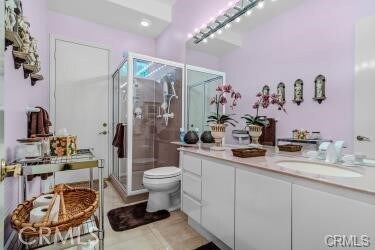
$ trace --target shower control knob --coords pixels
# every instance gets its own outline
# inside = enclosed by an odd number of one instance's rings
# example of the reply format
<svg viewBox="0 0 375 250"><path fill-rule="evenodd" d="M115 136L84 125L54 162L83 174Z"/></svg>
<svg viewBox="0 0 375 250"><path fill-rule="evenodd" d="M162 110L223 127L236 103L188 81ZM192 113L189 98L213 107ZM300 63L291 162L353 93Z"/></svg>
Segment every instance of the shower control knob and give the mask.
<svg viewBox="0 0 375 250"><path fill-rule="evenodd" d="M103 131L98 134L100 135L107 135L108 132L107 131Z"/></svg>

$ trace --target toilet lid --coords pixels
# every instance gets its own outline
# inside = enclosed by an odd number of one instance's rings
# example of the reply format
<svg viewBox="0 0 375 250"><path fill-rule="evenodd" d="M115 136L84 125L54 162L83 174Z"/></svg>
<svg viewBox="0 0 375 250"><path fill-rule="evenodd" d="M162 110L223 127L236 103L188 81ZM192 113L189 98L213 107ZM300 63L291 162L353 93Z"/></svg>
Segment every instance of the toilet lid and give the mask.
<svg viewBox="0 0 375 250"><path fill-rule="evenodd" d="M144 172L144 177L149 178L168 178L178 176L181 174L181 169L180 169L176 167L161 167L159 168L155 168Z"/></svg>

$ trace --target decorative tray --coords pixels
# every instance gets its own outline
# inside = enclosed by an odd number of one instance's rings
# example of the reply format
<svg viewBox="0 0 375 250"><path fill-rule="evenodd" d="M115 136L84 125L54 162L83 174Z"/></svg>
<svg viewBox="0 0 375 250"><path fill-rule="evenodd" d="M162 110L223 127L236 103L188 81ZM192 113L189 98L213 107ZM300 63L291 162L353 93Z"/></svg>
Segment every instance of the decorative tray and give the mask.
<svg viewBox="0 0 375 250"><path fill-rule="evenodd" d="M232 149L232 152L234 156L244 158L254 157L265 156L265 155L267 151L266 149L256 148L241 148L239 149Z"/></svg>
<svg viewBox="0 0 375 250"><path fill-rule="evenodd" d="M284 145L279 145L278 147L280 151L291 152L297 152L301 151L303 146L299 145L291 144L288 144Z"/></svg>

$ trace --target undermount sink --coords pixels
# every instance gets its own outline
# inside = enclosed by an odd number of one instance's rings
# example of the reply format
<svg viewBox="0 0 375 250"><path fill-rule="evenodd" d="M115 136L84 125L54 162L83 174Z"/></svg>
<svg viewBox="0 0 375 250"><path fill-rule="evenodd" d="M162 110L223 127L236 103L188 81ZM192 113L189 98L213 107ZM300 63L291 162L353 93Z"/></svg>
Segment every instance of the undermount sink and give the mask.
<svg viewBox="0 0 375 250"><path fill-rule="evenodd" d="M327 176L338 177L345 177L350 178L357 177L361 177L362 175L356 172L345 169L339 167L335 167L330 165L323 164L311 162L297 161L281 161L277 163L278 166L289 169L302 172Z"/></svg>

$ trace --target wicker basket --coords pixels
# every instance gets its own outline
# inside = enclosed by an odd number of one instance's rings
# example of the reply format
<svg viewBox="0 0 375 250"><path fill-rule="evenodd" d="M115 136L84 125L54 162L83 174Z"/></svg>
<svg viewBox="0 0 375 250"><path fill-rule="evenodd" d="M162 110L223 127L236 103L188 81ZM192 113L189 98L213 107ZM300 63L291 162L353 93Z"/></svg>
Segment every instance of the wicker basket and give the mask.
<svg viewBox="0 0 375 250"><path fill-rule="evenodd" d="M33 237L51 233L54 234L58 230L61 232L69 230L71 228L79 226L89 219L94 213L98 207L99 195L95 190L79 187L73 188L63 184L61 184L56 186L52 194L60 195L60 208L58 222L51 222L46 219L42 222L38 223L29 223L30 212L33 208L33 201L38 197L35 197L17 206L17 208L13 211L11 220L12 228L20 232L22 228L22 234L27 237ZM47 214L49 214L52 206L50 206Z"/></svg>
<svg viewBox="0 0 375 250"><path fill-rule="evenodd" d="M300 145L291 144L288 144L284 145L279 145L278 147L280 151L289 152L298 152L302 150L302 146Z"/></svg>
<svg viewBox="0 0 375 250"><path fill-rule="evenodd" d="M240 149L232 149L233 154L234 156L243 158L254 157L265 156L265 155L267 151L266 149L254 148L242 148Z"/></svg>

